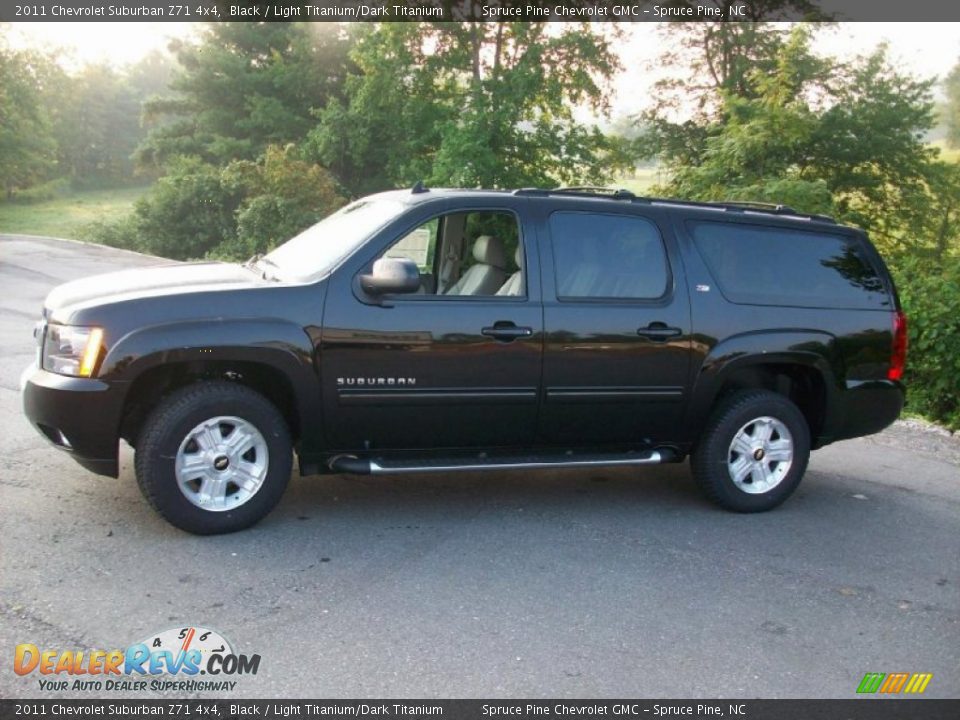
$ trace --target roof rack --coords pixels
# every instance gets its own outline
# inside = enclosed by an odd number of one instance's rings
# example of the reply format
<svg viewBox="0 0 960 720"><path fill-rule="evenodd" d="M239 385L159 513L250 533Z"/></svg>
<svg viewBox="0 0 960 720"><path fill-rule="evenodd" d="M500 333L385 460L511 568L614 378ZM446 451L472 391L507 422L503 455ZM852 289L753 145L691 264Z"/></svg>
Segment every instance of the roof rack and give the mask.
<svg viewBox="0 0 960 720"><path fill-rule="evenodd" d="M636 199L636 195L630 191L622 188L618 189L599 186L565 186L552 189L550 192L556 194L581 194L594 196L607 197L619 200L631 200Z"/></svg>
<svg viewBox="0 0 960 720"><path fill-rule="evenodd" d="M634 202L648 204L683 206L723 211L761 213L785 216L828 223L837 224L835 219L826 215L800 212L787 205L749 201L704 201L638 196L628 190L594 186L575 186L550 189L525 188L514 191L515 195L535 195L539 196L560 195L572 195Z"/></svg>
<svg viewBox="0 0 960 720"><path fill-rule="evenodd" d="M715 203L721 206L727 206L748 209L752 209L771 212L779 214L798 214L792 207L781 204L753 201L725 200Z"/></svg>

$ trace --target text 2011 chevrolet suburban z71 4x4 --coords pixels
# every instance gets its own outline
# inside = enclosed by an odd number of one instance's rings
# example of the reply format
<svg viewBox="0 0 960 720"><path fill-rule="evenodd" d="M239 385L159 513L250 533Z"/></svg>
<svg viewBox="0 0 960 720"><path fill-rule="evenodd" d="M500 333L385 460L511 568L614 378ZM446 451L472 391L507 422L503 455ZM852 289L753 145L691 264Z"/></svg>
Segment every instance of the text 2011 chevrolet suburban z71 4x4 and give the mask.
<svg viewBox="0 0 960 720"><path fill-rule="evenodd" d="M22 378L25 413L40 432L94 473L117 476L119 438L134 446L136 476L145 497L172 524L195 533L229 532L249 526L271 511L285 490L295 449L301 472L382 474L477 469L648 465L691 458L692 473L709 498L732 511L771 510L795 491L812 450L837 440L878 432L896 419L904 402L905 322L890 275L864 232L782 207L661 200L586 188L506 191L428 190L419 185L411 191L388 192L357 200L268 254L241 265L207 262L125 271L67 283L49 293L37 331L38 361Z"/></svg>

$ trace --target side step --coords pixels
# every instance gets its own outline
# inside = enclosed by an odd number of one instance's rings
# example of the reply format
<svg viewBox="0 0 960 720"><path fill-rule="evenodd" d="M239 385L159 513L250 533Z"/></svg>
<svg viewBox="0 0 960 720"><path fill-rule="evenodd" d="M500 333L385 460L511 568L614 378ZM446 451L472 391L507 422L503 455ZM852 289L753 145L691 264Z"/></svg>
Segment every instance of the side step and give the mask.
<svg viewBox="0 0 960 720"><path fill-rule="evenodd" d="M328 466L332 472L372 475L514 469L571 468L652 465L677 461L680 457L673 448L659 448L651 450L626 453L538 455L492 457L478 456L458 458L408 459L361 458L349 455L339 455L329 461Z"/></svg>

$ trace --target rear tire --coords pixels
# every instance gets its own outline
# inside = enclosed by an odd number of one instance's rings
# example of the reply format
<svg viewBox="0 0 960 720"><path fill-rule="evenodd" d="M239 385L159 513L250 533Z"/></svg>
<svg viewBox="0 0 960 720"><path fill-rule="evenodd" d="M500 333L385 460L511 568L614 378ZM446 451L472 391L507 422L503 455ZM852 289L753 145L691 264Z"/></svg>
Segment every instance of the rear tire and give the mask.
<svg viewBox="0 0 960 720"><path fill-rule="evenodd" d="M708 498L725 509L743 513L768 511L783 503L795 490L802 478L808 463L810 448L810 432L805 417L791 400L774 392L763 390L745 390L732 393L719 404L711 415L691 459L691 467L695 479Z"/></svg>
<svg viewBox="0 0 960 720"><path fill-rule="evenodd" d="M164 398L148 417L138 438L135 460L135 471L141 492L154 509L174 526L197 535L229 533L250 527L270 512L281 498L289 480L292 464L292 443L286 422L276 407L260 394L244 386L224 381L204 381L183 388Z"/></svg>

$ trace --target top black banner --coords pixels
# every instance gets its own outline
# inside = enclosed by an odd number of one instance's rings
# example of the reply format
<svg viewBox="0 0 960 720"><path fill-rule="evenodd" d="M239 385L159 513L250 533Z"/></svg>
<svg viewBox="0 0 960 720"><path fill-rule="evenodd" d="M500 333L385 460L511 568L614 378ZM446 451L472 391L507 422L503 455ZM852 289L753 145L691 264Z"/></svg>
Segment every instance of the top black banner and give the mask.
<svg viewBox="0 0 960 720"><path fill-rule="evenodd" d="M482 0L327 0L259 2L246 0L70 0L0 0L0 22L81 22L88 21L211 22L234 21L257 22L284 21L327 22L482 21L633 22L804 21L960 21L960 3L938 0L749 0Z"/></svg>

